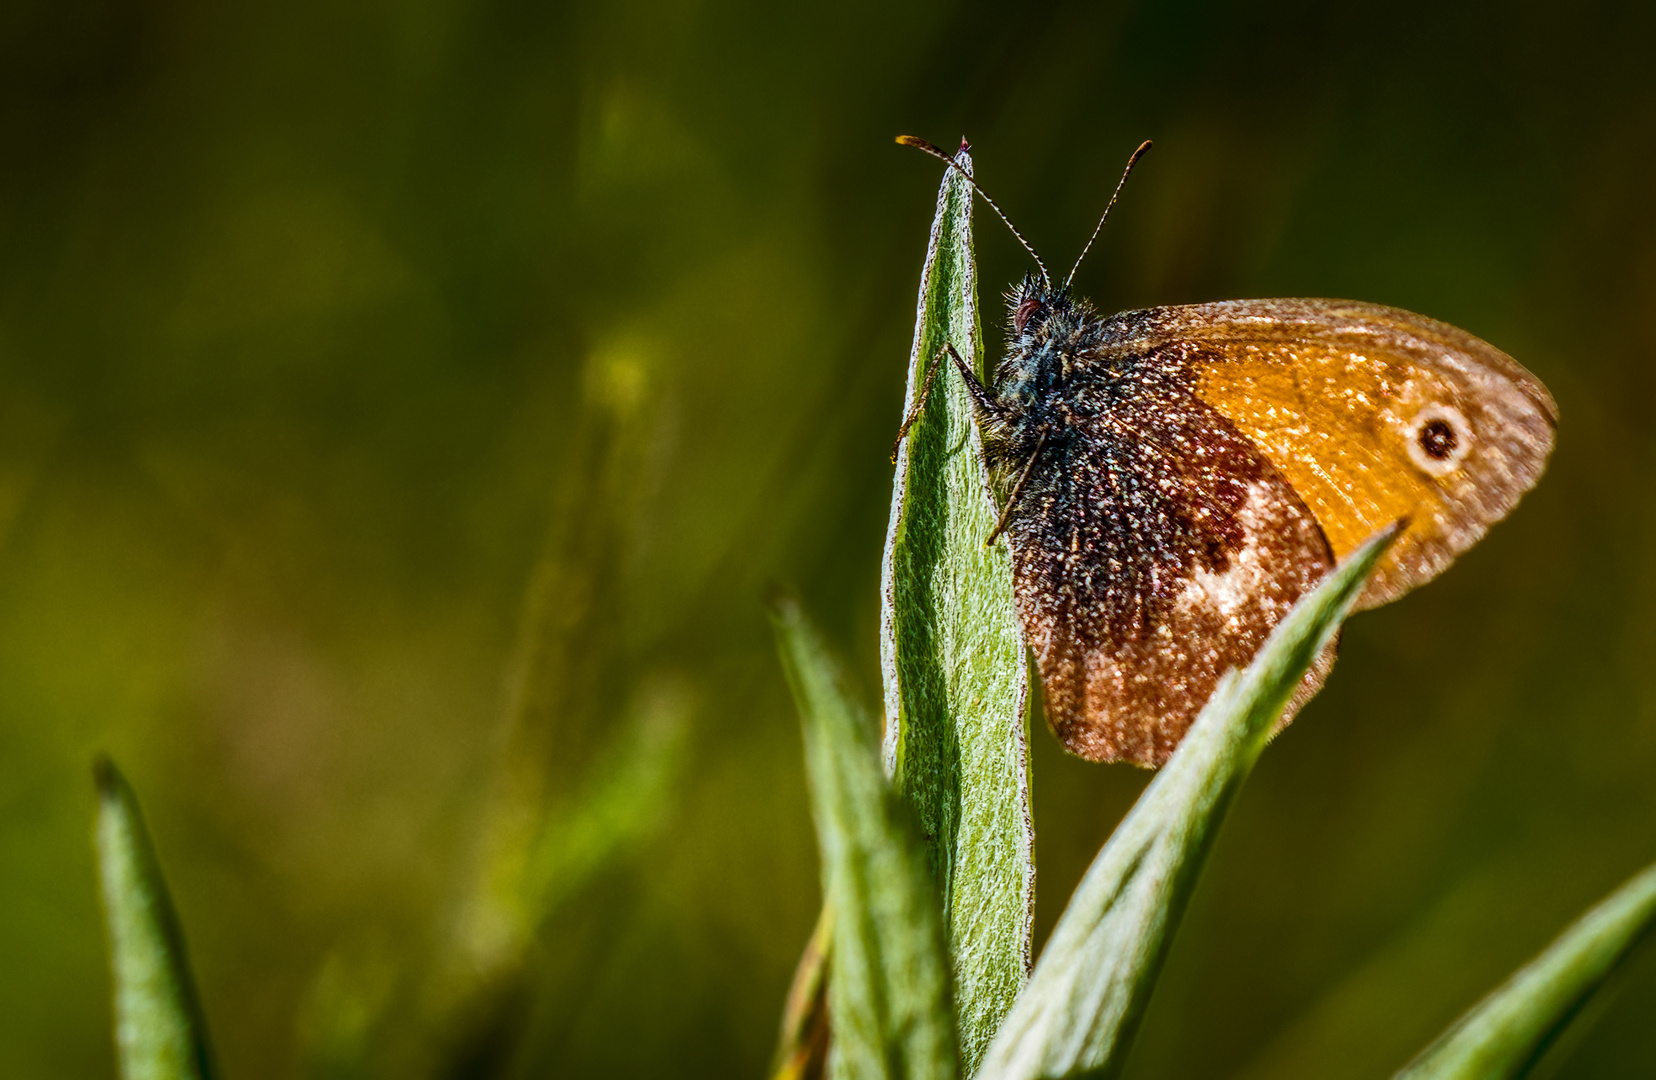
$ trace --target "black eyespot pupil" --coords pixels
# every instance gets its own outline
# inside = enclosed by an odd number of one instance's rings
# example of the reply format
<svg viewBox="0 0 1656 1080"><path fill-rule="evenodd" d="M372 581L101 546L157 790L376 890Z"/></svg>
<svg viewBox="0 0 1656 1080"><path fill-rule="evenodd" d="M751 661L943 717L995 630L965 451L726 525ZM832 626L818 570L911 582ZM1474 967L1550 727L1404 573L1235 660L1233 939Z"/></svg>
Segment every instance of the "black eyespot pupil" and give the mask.
<svg viewBox="0 0 1656 1080"><path fill-rule="evenodd" d="M1433 419L1423 425L1418 434L1418 442L1423 452L1432 459L1441 461L1450 457L1458 446L1458 436L1454 426L1444 419Z"/></svg>

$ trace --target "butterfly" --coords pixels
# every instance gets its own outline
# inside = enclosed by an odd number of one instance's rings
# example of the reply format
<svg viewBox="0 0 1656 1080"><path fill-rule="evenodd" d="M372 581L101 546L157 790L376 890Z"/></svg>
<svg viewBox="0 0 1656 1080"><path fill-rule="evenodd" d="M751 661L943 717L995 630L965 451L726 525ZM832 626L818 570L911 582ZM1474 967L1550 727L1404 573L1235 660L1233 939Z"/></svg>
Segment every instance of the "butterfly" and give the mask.
<svg viewBox="0 0 1656 1080"><path fill-rule="evenodd" d="M1506 514L1540 478L1554 443L1558 409L1545 386L1504 352L1452 326L1399 309L1353 301L1314 299L1239 300L1128 311L1106 317L1051 277L1027 240L1011 229L1041 269L1008 292L1008 346L986 386L949 344L934 361L899 439L915 419L945 353L967 384L993 480L1007 498L995 531L1010 547L1016 606L1039 669L1048 723L1065 748L1087 760L1165 764L1226 670L1246 666L1277 623L1344 556L1381 528L1406 518L1406 525L1359 597L1358 609L1383 605L1435 576ZM1306 673L1277 728L1317 692L1334 661L1332 643ZM952 157L921 139L898 138L958 167ZM961 170L1004 222L999 207Z"/></svg>

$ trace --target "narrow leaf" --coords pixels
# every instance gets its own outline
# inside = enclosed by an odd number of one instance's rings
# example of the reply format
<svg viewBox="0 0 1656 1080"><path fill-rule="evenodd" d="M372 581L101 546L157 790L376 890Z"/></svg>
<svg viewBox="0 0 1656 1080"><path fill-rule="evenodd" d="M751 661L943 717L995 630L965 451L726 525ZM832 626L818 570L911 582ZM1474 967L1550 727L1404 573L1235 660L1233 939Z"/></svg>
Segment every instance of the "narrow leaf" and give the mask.
<svg viewBox="0 0 1656 1080"><path fill-rule="evenodd" d="M205 1024L188 966L182 931L134 793L125 779L107 758L100 757L94 764L97 798L94 842L103 895L111 957L117 1057L123 1080L205 1080L212 1075Z"/></svg>
<svg viewBox="0 0 1656 1080"><path fill-rule="evenodd" d="M1005 544L984 545L998 518L969 396L951 362L943 361L922 414L900 446L883 568L881 648L885 702L887 766L921 824L930 868L942 891L958 1012L963 1066L973 1069L1029 975L1035 881L1028 767L1028 676L1021 625L1014 609L1010 560ZM982 356L971 241L972 190L960 173L950 168L942 184L922 278L904 415L918 400L926 371L947 341L980 372ZM970 168L964 151L956 159Z"/></svg>
<svg viewBox="0 0 1656 1080"><path fill-rule="evenodd" d="M1030 981L989 1050L978 1077L997 1080L1117 1075L1208 850L1230 803L1268 740L1275 722L1307 668L1336 630L1374 565L1397 534L1396 526L1371 539L1299 602L1268 639L1246 671L1225 676L1171 760L1155 778L1097 856L1060 919Z"/></svg>
<svg viewBox="0 0 1656 1080"><path fill-rule="evenodd" d="M827 1007L828 968L835 919L832 907L824 904L817 925L799 961L785 1004L777 1048L772 1067L771 1080L815 1080L823 1075L829 1038Z"/></svg>
<svg viewBox="0 0 1656 1080"><path fill-rule="evenodd" d="M1558 937L1548 948L1465 1015L1397 1075L1397 1080L1500 1080L1527 1075L1579 1010L1656 922L1656 865L1639 873Z"/></svg>
<svg viewBox="0 0 1656 1080"><path fill-rule="evenodd" d="M783 664L803 721L807 773L824 866L825 895L834 915L828 993L831 1040L828 1062L829 1077L871 1080L930 1078L949 1080L957 1075L957 1055L947 967L935 888L926 876L921 848L909 825L907 812L880 769L873 719L848 689L839 666L793 600L781 599L773 605L773 621Z"/></svg>
<svg viewBox="0 0 1656 1080"><path fill-rule="evenodd" d="M540 928L569 896L620 853L638 844L663 823L687 752L689 704L681 690L669 684L655 687L589 769L577 797L567 806L555 807L543 824L526 866L521 891L525 928L531 933Z"/></svg>

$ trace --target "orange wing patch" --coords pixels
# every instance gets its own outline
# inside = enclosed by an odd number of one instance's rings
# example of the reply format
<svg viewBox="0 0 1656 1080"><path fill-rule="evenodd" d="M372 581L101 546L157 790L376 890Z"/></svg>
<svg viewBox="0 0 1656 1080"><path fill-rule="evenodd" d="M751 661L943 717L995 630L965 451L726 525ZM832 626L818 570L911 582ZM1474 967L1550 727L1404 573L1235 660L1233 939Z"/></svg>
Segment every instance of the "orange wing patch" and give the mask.
<svg viewBox="0 0 1656 1080"><path fill-rule="evenodd" d="M1405 515L1411 518L1410 531L1420 537L1439 531L1436 511L1442 497L1407 455L1407 430L1396 417L1420 391L1383 359L1335 348L1303 344L1235 344L1224 347L1224 362L1198 371L1197 393L1253 441L1293 487L1321 525L1337 558L1343 558L1379 529Z"/></svg>
<svg viewBox="0 0 1656 1080"><path fill-rule="evenodd" d="M1361 608L1383 604L1436 575L1509 511L1540 476L1552 447L1558 411L1544 386L1503 352L1454 327L1397 309L1349 301L1286 299L1224 302L1146 311L1141 328L1116 348L1129 355L1140 349L1172 349L1182 356L1197 394L1250 439L1290 483L1318 521L1336 556L1344 556L1377 530L1403 517L1410 527L1383 560L1358 603Z"/></svg>

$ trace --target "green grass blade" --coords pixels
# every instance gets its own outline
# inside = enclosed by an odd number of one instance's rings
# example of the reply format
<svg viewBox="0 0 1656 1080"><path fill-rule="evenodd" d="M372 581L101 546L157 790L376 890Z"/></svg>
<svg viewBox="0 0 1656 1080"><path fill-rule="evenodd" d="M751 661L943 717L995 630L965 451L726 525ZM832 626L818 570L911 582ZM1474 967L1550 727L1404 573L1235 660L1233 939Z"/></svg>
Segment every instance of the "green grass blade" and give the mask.
<svg viewBox="0 0 1656 1080"><path fill-rule="evenodd" d="M531 851L522 886L523 925L532 932L540 929L569 896L623 852L636 846L663 824L687 757L689 734L689 702L678 688L663 685L643 701L584 776L579 794L570 804L550 812Z"/></svg>
<svg viewBox="0 0 1656 1080"><path fill-rule="evenodd" d="M1036 1077L1109 1076L1118 1073L1204 859L1231 800L1245 780L1305 670L1335 632L1373 567L1397 534L1393 528L1370 540L1291 610L1244 672L1231 672L1221 682L1168 765L1163 768L1097 856L1060 919L1030 981L989 1050L979 1077L984 1080L1031 1080Z"/></svg>
<svg viewBox="0 0 1656 1080"><path fill-rule="evenodd" d="M825 903L820 913L817 925L800 959L785 1003L777 1048L773 1061L771 1080L805 1080L809 1077L821 1076L829 1037L827 1007L828 970L835 919L832 907Z"/></svg>
<svg viewBox="0 0 1656 1080"><path fill-rule="evenodd" d="M1034 869L1028 762L1028 677L1022 631L1013 605L1011 564L1004 543L984 547L997 517L968 395L957 372L945 360L921 417L899 448L891 516L882 569L882 654L888 767L920 822L931 869L942 890L964 1066L973 1069L1028 976L1033 923ZM972 190L952 168L941 186L921 287L904 415L913 407L925 370L946 341L980 371L982 354L971 243Z"/></svg>
<svg viewBox="0 0 1656 1080"><path fill-rule="evenodd" d="M773 605L773 621L783 664L803 721L807 773L824 866L825 894L835 914L828 981L830 1027L829 1076L859 1080L922 1078L949 1080L957 1075L956 1038L936 892L926 873L920 846L907 820L908 813L880 770L873 719L848 689L840 668L794 601L782 598Z"/></svg>
<svg viewBox="0 0 1656 1080"><path fill-rule="evenodd" d="M99 757L94 766L97 794L94 840L110 945L117 1057L123 1080L205 1080L212 1075L205 1024L188 966L182 931L132 788L108 759Z"/></svg>
<svg viewBox="0 0 1656 1080"><path fill-rule="evenodd" d="M1656 865L1645 869L1577 921L1536 958L1465 1015L1397 1075L1397 1080L1502 1080L1526 1075L1584 1004L1656 922Z"/></svg>

